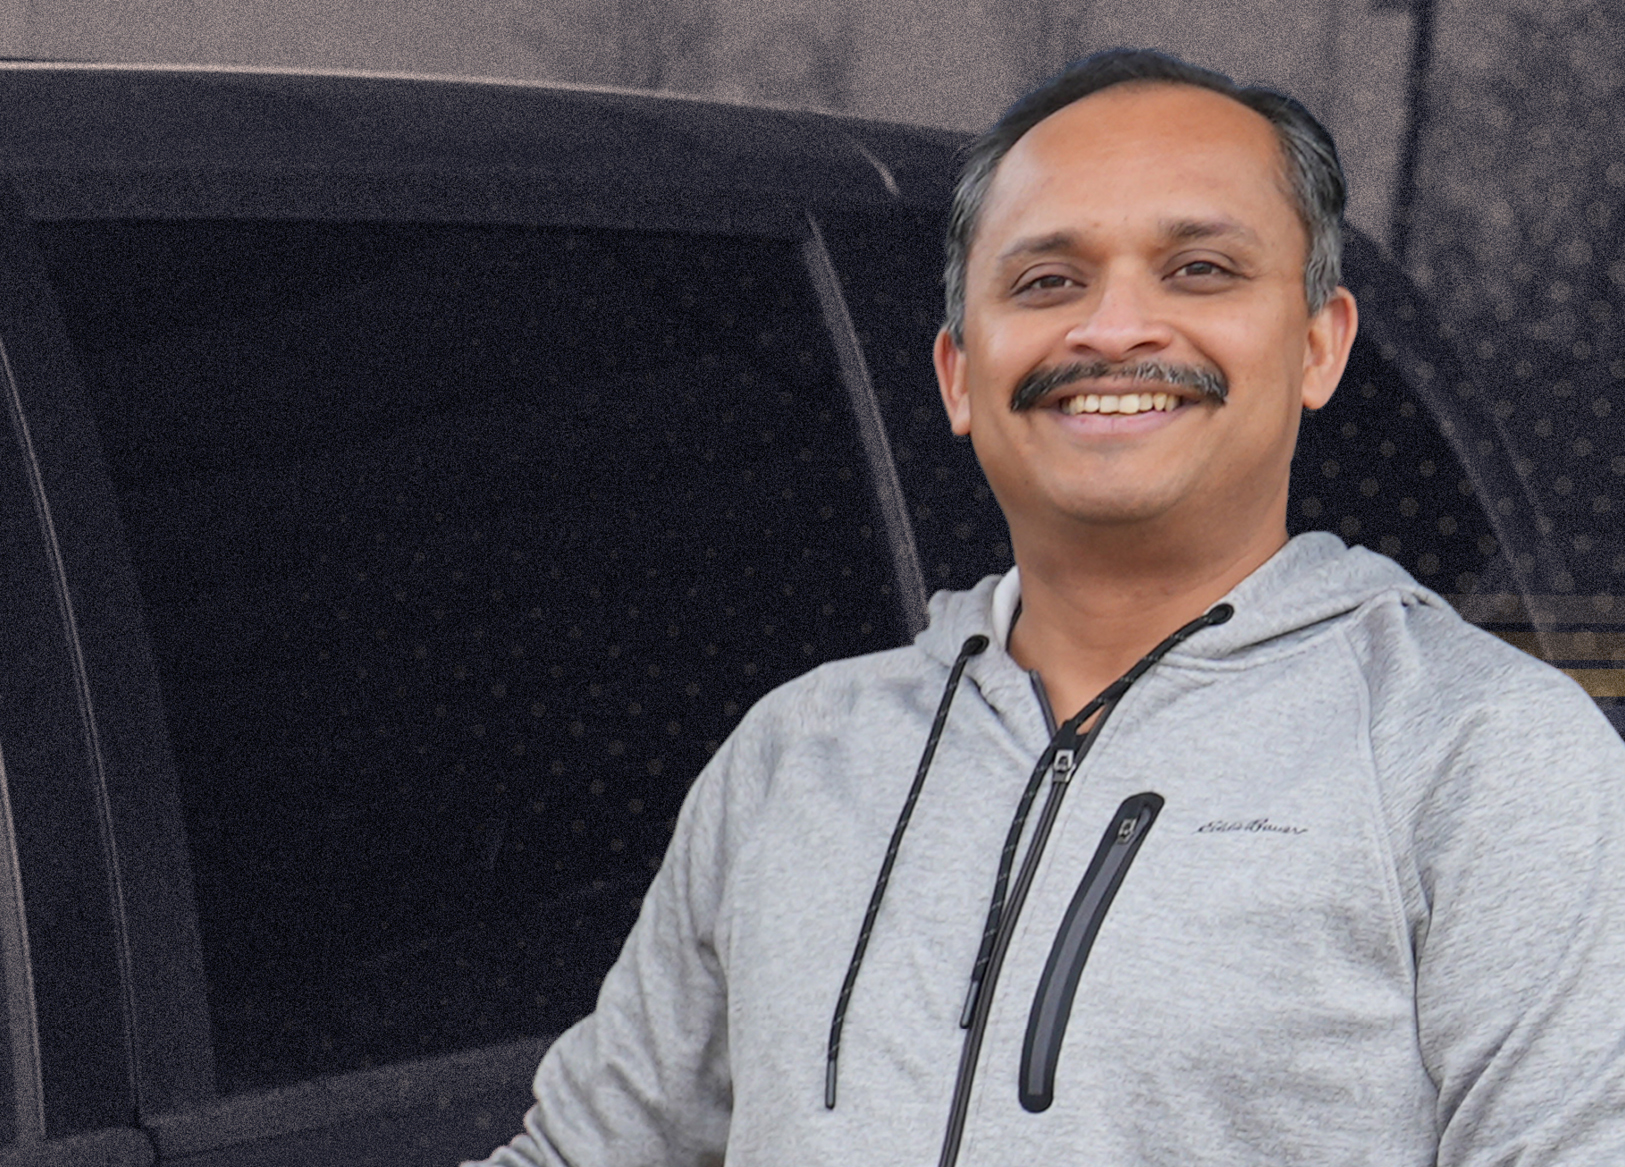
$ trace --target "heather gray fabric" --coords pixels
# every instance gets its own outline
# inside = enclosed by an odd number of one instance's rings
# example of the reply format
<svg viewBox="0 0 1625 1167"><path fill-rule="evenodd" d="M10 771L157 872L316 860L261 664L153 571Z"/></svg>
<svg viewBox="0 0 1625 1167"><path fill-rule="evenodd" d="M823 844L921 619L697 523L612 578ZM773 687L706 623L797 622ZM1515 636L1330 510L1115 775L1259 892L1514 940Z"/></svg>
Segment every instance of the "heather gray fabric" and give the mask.
<svg viewBox="0 0 1625 1167"><path fill-rule="evenodd" d="M1391 560L1322 532L1299 536L1230 593L1234 619L1196 632L1150 669L1122 700L1071 783L997 985L958 1163L969 1165L1596 1165L1625 1164L1625 744L1571 679L1465 622ZM932 598L929 626L910 647L825 665L771 693L752 709L696 781L637 924L590 1017L559 1038L539 1068L525 1133L486 1162L510 1167L711 1164L758 1167L934 1165L943 1139L964 1034L957 1023L1014 801L1049 738L1031 679L1002 649L1019 583L1014 575ZM1120 802L1145 790L1167 800L1124 880L1081 975L1060 1055L1053 1106L1030 1114L1017 1101L1017 1066L1034 993L1063 914ZM878 869L956 654L975 632L993 645L969 662L878 918L844 1028L837 1108L824 1108L825 1047L834 1006Z"/></svg>

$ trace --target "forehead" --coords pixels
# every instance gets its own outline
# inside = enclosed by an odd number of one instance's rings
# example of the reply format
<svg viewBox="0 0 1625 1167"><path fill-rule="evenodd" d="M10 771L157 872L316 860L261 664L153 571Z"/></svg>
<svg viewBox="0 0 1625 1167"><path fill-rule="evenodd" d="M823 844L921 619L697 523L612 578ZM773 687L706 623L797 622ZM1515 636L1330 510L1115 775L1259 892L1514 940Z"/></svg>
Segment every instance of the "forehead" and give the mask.
<svg viewBox="0 0 1625 1167"><path fill-rule="evenodd" d="M1245 224L1267 245L1303 246L1307 240L1290 193L1281 146L1275 129L1263 115L1222 94L1192 85L1144 82L1115 85L1064 107L1029 130L1000 161L989 188L977 234L1004 235L1048 223L1058 230L1119 229L1138 219L1156 221L1225 218Z"/></svg>

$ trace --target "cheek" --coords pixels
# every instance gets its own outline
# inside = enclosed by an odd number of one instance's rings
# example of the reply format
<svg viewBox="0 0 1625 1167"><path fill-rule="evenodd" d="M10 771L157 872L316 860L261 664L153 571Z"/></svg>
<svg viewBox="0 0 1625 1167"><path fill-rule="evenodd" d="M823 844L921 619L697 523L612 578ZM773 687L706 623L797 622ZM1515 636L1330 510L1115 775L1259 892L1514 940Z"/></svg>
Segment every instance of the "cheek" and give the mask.
<svg viewBox="0 0 1625 1167"><path fill-rule="evenodd" d="M1298 403L1303 375L1303 329L1292 330L1288 321L1251 313L1246 317L1219 322L1205 334L1204 352L1222 369L1230 383L1232 404L1247 404L1249 413L1284 413L1287 400Z"/></svg>
<svg viewBox="0 0 1625 1167"><path fill-rule="evenodd" d="M980 449L984 441L1005 441L994 433L1005 428L1011 417L1009 403L1016 385L1036 365L1042 362L1042 351L1035 355L1008 332L1001 331L999 335L967 335L964 372L965 395L962 407L976 445Z"/></svg>
<svg viewBox="0 0 1625 1167"><path fill-rule="evenodd" d="M997 334L978 338L977 356L968 369L983 397L999 393L1007 396L1015 383L1033 363L1025 358L1026 348L1011 330L1003 330Z"/></svg>
<svg viewBox="0 0 1625 1167"><path fill-rule="evenodd" d="M1053 353L1067 331L1068 323L1060 313L1023 311L1006 304L986 304L974 313L967 326L967 344L978 354L981 367L997 376L1003 376L1013 381Z"/></svg>

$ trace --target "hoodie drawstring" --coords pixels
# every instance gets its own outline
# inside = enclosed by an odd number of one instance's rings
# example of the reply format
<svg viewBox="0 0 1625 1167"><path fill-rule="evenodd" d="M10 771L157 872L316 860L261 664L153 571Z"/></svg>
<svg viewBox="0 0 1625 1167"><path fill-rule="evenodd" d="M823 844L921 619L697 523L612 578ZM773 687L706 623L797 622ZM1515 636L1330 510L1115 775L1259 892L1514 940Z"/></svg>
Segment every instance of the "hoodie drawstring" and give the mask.
<svg viewBox="0 0 1625 1167"><path fill-rule="evenodd" d="M1060 756L1065 755L1069 770L1077 765L1107 720L1116 703L1134 682L1182 640L1204 627L1225 623L1234 614L1233 606L1223 602L1174 632L1058 729L1055 736L1040 758L1018 805L1002 852L992 900L960 1025L968 1028L1002 918L1015 851L1042 778ZM825 1108L835 1108L838 1054L844 1021L857 976L899 848L942 733L952 700L969 659L985 651L990 641L984 634L968 637L954 663L912 785L893 831L862 925L833 1015L826 1061ZM1078 737L1078 727L1101 708L1101 717L1081 744Z"/></svg>
<svg viewBox="0 0 1625 1167"><path fill-rule="evenodd" d="M952 668L912 785L894 828L860 931L834 1012L827 1053L825 1103L827 1109L835 1107L838 1053L845 1016L863 958L900 844L919 796L944 727L950 706L969 658L984 652L990 642L986 636L977 634L966 640Z"/></svg>

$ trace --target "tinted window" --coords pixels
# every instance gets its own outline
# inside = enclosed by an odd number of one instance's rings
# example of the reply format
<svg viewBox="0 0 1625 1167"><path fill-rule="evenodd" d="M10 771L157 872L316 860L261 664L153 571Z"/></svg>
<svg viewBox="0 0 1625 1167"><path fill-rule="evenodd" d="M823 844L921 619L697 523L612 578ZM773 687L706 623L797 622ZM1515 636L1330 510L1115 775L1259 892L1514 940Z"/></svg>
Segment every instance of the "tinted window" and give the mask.
<svg viewBox="0 0 1625 1167"><path fill-rule="evenodd" d="M1322 410L1304 412L1294 455L1288 523L1290 533L1321 529L1337 532L1348 544L1361 544L1395 559L1421 583L1444 594L1475 594L1501 551L1470 478L1429 414L1368 338L1357 340L1337 391Z"/></svg>
<svg viewBox="0 0 1625 1167"><path fill-rule="evenodd" d="M941 253L942 224L936 215L846 211L829 214L830 235L856 327L864 347L883 412L900 483L907 499L926 590L970 588L986 574L1007 572L1013 562L1008 528L968 438L952 436L929 357L942 316ZM898 247L898 237L926 242L926 246Z"/></svg>
<svg viewBox="0 0 1625 1167"><path fill-rule="evenodd" d="M752 700L817 663L898 643L884 544L843 393L793 243L543 229L368 224L139 222L42 225L37 231L79 356L146 607L190 836L221 1086L231 1091L561 1029L586 1011L631 922L688 784Z"/></svg>

